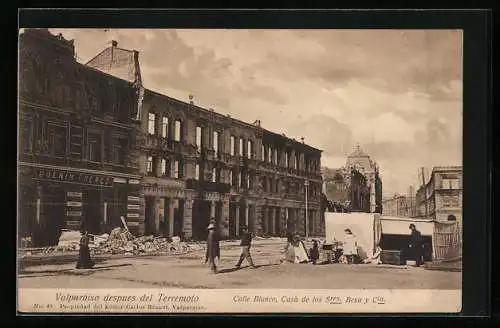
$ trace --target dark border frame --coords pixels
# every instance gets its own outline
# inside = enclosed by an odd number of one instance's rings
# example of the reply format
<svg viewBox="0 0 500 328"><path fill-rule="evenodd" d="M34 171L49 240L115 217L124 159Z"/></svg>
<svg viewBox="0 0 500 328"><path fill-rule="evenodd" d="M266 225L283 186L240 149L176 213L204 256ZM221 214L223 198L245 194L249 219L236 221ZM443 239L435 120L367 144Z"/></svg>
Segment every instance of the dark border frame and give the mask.
<svg viewBox="0 0 500 328"><path fill-rule="evenodd" d="M19 10L19 27L85 28L226 28L264 29L279 28L295 29L360 28L385 29L393 28L404 29L462 29L464 42L463 135L464 196L463 201L464 224L463 277L463 316L484 316L489 314L490 302L491 278L490 249L492 196L491 173L493 166L491 162L492 128L489 124L492 120L491 59L492 44L491 39L492 16L490 11L484 10L285 10L200 10L172 9L168 10L150 9L111 10L93 9L76 10L60 9L45 10Z"/></svg>

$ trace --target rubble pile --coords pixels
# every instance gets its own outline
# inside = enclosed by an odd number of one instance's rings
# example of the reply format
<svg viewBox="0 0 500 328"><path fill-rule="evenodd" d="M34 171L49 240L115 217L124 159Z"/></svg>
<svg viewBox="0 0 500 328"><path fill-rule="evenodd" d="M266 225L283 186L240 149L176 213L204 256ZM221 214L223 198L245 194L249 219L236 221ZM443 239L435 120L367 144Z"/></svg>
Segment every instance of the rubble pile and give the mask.
<svg viewBox="0 0 500 328"><path fill-rule="evenodd" d="M89 248L94 255L108 254L111 255L119 254L126 255L137 255L141 254L150 255L167 254L178 255L190 252L204 249L204 243L189 243L181 242L180 237L174 237L170 240L164 237L144 236L135 238L127 229L118 227L112 230L110 234L94 235L90 235ZM57 246L35 249L23 249L20 255L22 257L37 254L60 253L78 251L81 237L81 233L78 231L63 230Z"/></svg>

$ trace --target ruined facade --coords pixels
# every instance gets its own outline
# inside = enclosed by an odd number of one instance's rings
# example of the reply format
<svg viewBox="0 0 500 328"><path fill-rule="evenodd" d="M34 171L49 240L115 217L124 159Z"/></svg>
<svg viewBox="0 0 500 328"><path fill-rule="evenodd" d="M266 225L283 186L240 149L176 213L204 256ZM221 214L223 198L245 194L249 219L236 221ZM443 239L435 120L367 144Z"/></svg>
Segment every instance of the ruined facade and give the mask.
<svg viewBox="0 0 500 328"><path fill-rule="evenodd" d="M382 183L377 165L359 146L347 157L346 164L342 168L336 169L322 168L323 182L323 192L330 203L334 204L334 207L347 208L351 211L359 212L382 213Z"/></svg>
<svg viewBox="0 0 500 328"><path fill-rule="evenodd" d="M73 42L64 39L61 35L55 36L45 29L29 29L20 34L19 53L19 106L18 209L19 235L33 237L35 245L55 245L62 229L78 230L82 225L91 233L102 233L110 227L121 225L120 218L138 203L140 175L137 153L134 149L136 129L139 125L134 118L137 113L137 91L133 84L80 64L76 61Z"/></svg>
<svg viewBox="0 0 500 328"><path fill-rule="evenodd" d="M141 182L139 223L138 234L160 234L170 236L180 236L186 239L205 239L209 218L215 218L223 239L239 236L240 227L244 224L257 235L269 235L284 236L289 229L303 235L321 235L324 229L320 207L322 181L320 171L321 151L296 140L264 129L259 121L249 124L211 110L199 107L193 101L183 102L144 88L142 84L137 52L118 48L115 42L87 64L104 72L120 72L121 76L138 85L141 92L139 119L142 125L138 136ZM122 60L115 60L113 55L118 53Z"/></svg>

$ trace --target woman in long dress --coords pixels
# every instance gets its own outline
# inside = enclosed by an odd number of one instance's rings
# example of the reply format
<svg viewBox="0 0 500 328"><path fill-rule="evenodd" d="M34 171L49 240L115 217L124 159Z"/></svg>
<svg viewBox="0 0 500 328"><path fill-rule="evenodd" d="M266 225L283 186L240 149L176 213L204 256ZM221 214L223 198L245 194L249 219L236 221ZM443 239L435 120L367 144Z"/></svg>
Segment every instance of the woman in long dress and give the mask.
<svg viewBox="0 0 500 328"><path fill-rule="evenodd" d="M90 269L94 267L94 261L91 259L89 247L89 237L87 229L82 231L82 236L80 240L79 249L79 256L78 261L76 267L78 269Z"/></svg>
<svg viewBox="0 0 500 328"><path fill-rule="evenodd" d="M349 264L354 264L354 259L356 255L357 257L357 243L356 239L354 235L350 229L345 229L345 234L343 246L343 255L346 256L348 265Z"/></svg>

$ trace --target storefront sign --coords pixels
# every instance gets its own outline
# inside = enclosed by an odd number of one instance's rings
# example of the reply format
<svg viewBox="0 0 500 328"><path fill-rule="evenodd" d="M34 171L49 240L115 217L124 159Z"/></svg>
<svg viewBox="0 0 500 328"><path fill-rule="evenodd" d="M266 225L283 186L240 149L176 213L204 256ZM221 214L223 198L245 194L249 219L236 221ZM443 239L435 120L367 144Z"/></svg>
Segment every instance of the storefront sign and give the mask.
<svg viewBox="0 0 500 328"><path fill-rule="evenodd" d="M128 213L127 216L127 218L139 218L139 214L137 213Z"/></svg>
<svg viewBox="0 0 500 328"><path fill-rule="evenodd" d="M128 204L127 207L129 210L138 210L140 207L140 205L130 204Z"/></svg>
<svg viewBox="0 0 500 328"><path fill-rule="evenodd" d="M139 197L135 196L128 196L128 201L137 201L137 203L140 199Z"/></svg>
<svg viewBox="0 0 500 328"><path fill-rule="evenodd" d="M70 201L68 201L67 204L68 207L82 207L82 202Z"/></svg>
<svg viewBox="0 0 500 328"><path fill-rule="evenodd" d="M67 196L69 197L82 198L82 193L80 192L67 192Z"/></svg>
<svg viewBox="0 0 500 328"><path fill-rule="evenodd" d="M72 217L78 217L82 216L82 212L80 211L67 211L67 216Z"/></svg>
<svg viewBox="0 0 500 328"><path fill-rule="evenodd" d="M129 184L140 184L140 181L135 179L129 179Z"/></svg>
<svg viewBox="0 0 500 328"><path fill-rule="evenodd" d="M83 173L73 172L66 170L35 168L35 179L44 180L57 181L62 182L82 184L98 186L103 187L113 187L113 178L99 175L89 174Z"/></svg>
<svg viewBox="0 0 500 328"><path fill-rule="evenodd" d="M127 183L127 180L123 178L115 178L114 177L113 182L118 183L125 183L123 184Z"/></svg>

